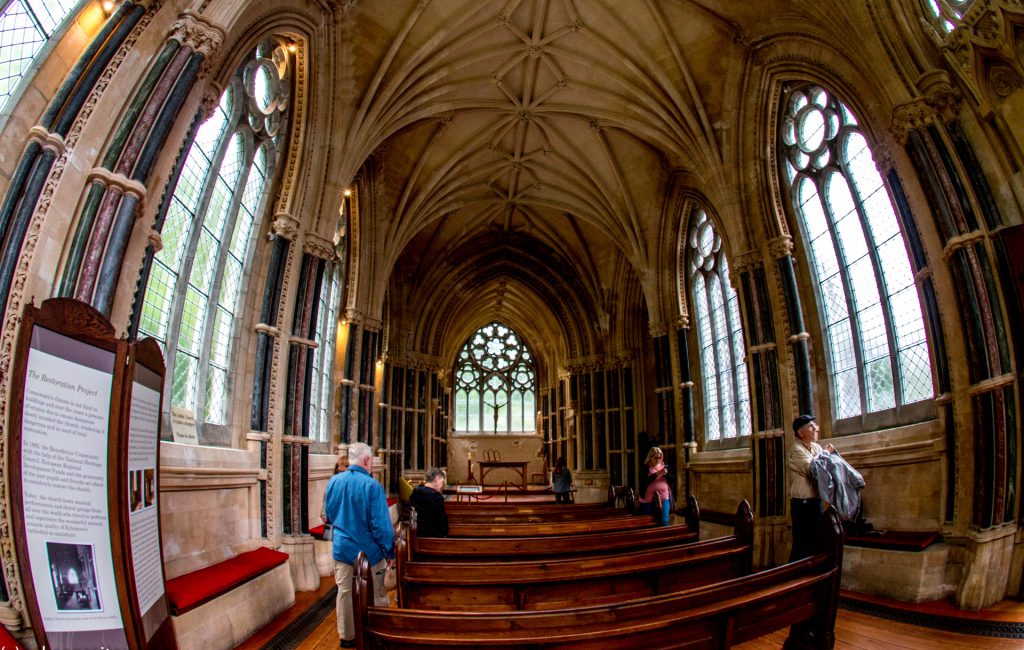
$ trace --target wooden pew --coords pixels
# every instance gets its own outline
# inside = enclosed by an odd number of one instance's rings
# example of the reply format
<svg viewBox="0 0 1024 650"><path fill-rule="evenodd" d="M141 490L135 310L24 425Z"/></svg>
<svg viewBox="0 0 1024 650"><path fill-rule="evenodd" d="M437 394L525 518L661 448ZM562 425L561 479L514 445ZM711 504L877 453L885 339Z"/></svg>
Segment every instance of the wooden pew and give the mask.
<svg viewBox="0 0 1024 650"><path fill-rule="evenodd" d="M699 540L700 512L696 499L692 495L687 498L687 507L679 512L687 519L685 524L606 533L536 537L430 538L417 535L416 520L401 523L396 540L396 553L399 563L410 560L423 561L483 561L487 562L566 558L581 555L598 555L633 551L676 544L691 543Z"/></svg>
<svg viewBox="0 0 1024 650"><path fill-rule="evenodd" d="M452 610L487 611L545 609L606 602L674 592L687 588L749 573L753 554L753 524L749 506L744 500L737 509L735 535L702 542L685 543L614 554L573 555L566 558L496 562L402 562L399 567L398 601L400 607Z"/></svg>
<svg viewBox="0 0 1024 650"><path fill-rule="evenodd" d="M446 506L450 515L463 512L488 513L503 515L515 513L530 514L541 514L551 512L584 512L594 510L617 508L622 508L631 513L636 513L636 501L635 494L632 488L628 486L610 486L606 502L559 504L552 502L507 502L494 499L482 499L478 501L466 502L447 501ZM446 494L455 492L450 490Z"/></svg>
<svg viewBox="0 0 1024 650"><path fill-rule="evenodd" d="M602 532L633 530L655 527L655 521L649 516L623 515L619 517L591 520L523 523L494 523L487 521L479 521L472 523L449 522L449 537L455 538L468 537L517 537L575 535Z"/></svg>
<svg viewBox="0 0 1024 650"><path fill-rule="evenodd" d="M566 648L606 650L645 647L704 647L727 648L792 625L786 648L832 649L842 567L843 533L837 513L830 506L821 519L822 552L810 558L746 576L708 584L674 594L632 599L601 605L542 611L491 612L436 611L372 607L370 566L365 557L356 559L355 607L358 647L365 650L396 648L435 648L501 646L507 648Z"/></svg>
<svg viewBox="0 0 1024 650"><path fill-rule="evenodd" d="M527 512L508 512L504 513L486 512L474 512L455 510L448 512L449 523L467 524L484 523L554 523L562 521L590 521L604 519L628 517L631 513L621 508L605 508L576 511L557 510L533 513Z"/></svg>

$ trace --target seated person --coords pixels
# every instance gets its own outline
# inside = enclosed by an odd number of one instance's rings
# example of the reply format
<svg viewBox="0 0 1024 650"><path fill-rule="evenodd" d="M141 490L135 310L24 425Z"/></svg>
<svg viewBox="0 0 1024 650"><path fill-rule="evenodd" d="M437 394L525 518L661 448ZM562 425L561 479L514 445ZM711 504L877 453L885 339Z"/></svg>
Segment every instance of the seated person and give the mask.
<svg viewBox="0 0 1024 650"><path fill-rule="evenodd" d="M448 537L448 519L444 502L443 492L446 482L446 475L443 469L435 467L426 471L424 484L416 487L413 491L410 501L412 505L416 510L417 520L417 535L425 537Z"/></svg>

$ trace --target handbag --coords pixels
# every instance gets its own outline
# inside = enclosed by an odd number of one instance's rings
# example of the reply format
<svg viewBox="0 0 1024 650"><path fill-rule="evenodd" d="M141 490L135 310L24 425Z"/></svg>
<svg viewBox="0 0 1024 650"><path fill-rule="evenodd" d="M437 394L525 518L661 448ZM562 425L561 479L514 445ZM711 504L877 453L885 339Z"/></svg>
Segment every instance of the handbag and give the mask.
<svg viewBox="0 0 1024 650"><path fill-rule="evenodd" d="M333 541L333 525L329 523L325 523L324 526L322 538L325 541Z"/></svg>
<svg viewBox="0 0 1024 650"><path fill-rule="evenodd" d="M389 592L394 591L397 587L397 573L394 567L389 566L377 572L377 576L380 580L377 586L378 592L383 599Z"/></svg>

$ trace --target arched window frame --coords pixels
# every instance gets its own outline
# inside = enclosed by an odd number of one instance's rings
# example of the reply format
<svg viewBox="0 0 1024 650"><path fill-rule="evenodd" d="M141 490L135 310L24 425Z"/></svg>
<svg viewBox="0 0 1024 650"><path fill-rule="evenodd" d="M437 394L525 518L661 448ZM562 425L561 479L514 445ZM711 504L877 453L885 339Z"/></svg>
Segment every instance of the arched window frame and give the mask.
<svg viewBox="0 0 1024 650"><path fill-rule="evenodd" d="M7 68L7 74L0 79L0 114L6 112L12 100L19 92L19 86L39 54L55 35L61 32L72 14L77 15L79 7L85 4L84 0L7 0L0 11L0 32L4 37L0 46L0 66Z"/></svg>
<svg viewBox="0 0 1024 650"><path fill-rule="evenodd" d="M827 391L833 434L858 433L934 418L932 363L921 301L908 252L904 229L889 187L875 166L871 143L853 111L833 92L812 82L794 82L784 88L778 137L780 177L807 265L818 323L821 329L820 350L829 379ZM796 142L804 119L816 110L803 97L824 97L820 145L802 148ZM879 390L887 367L890 373L892 401ZM878 329L878 321L884 329L884 344L878 337L866 343L864 332ZM847 192L850 209L839 216L835 206ZM854 384L859 392L859 405L854 406L848 397ZM871 301L872 288L877 296L877 314L864 313L876 307ZM858 232L864 241L863 253L857 256ZM911 367L915 355L919 361L916 376ZM843 352L843 338L849 338L848 354ZM886 356L877 356L881 345L885 346ZM828 302L823 285L835 299ZM862 139L864 147L851 154ZM852 354L853 364L842 362ZM842 331L846 320L849 332ZM887 355L889 364L880 363Z"/></svg>
<svg viewBox="0 0 1024 650"><path fill-rule="evenodd" d="M164 247L154 258L143 302L139 331L160 341L172 376L165 408L184 407L194 414L202 443L211 426L222 431L211 439L224 442L232 416L231 405L236 373L230 371L236 364L241 322L236 318L248 279L258 232L269 205L276 167L280 157L278 144L288 128L287 111L291 94L291 63L284 43L270 37L253 48L229 81L216 108L196 132L180 174L168 182L171 197L163 227ZM224 181L225 162L234 147L240 167L231 182ZM192 281L204 268L208 269L204 290ZM250 189L249 180L259 181L259 187ZM199 255L200 247L206 245L209 254ZM213 220L218 234L208 227ZM192 318L183 317L191 309ZM196 267L201 258L207 263Z"/></svg>
<svg viewBox="0 0 1024 650"><path fill-rule="evenodd" d="M534 433L536 429L537 392L535 359L524 339L512 328L498 321L493 321L475 331L460 349L452 370L452 409L453 427L456 432L468 434L511 434ZM516 339L515 359L510 357L505 368L499 361L508 350L509 335ZM506 342L496 342L491 351L504 344L501 354L486 352L491 342L503 337Z"/></svg>
<svg viewBox="0 0 1024 650"><path fill-rule="evenodd" d="M970 8L976 0L920 0L922 7L922 17L924 23L931 26L937 36L943 37L955 31Z"/></svg>
<svg viewBox="0 0 1024 650"><path fill-rule="evenodd" d="M684 291L690 296L692 332L696 343L694 365L698 370L695 374L700 377L698 399L703 436L702 447L707 450L745 446L752 432L750 396L743 327L738 295L731 283L728 262L717 226L703 207L697 206L692 212L680 252L686 270Z"/></svg>

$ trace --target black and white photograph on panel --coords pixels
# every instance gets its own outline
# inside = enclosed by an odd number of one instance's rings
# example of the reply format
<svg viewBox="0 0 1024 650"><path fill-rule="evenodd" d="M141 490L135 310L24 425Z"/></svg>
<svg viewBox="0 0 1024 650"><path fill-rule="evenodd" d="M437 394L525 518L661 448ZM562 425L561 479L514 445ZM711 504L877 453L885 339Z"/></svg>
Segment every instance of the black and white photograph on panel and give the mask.
<svg viewBox="0 0 1024 650"><path fill-rule="evenodd" d="M71 612L76 611L98 611L102 609L99 590L96 579L93 546L89 544L79 544L55 542L46 542L47 551L54 594L58 610Z"/></svg>

